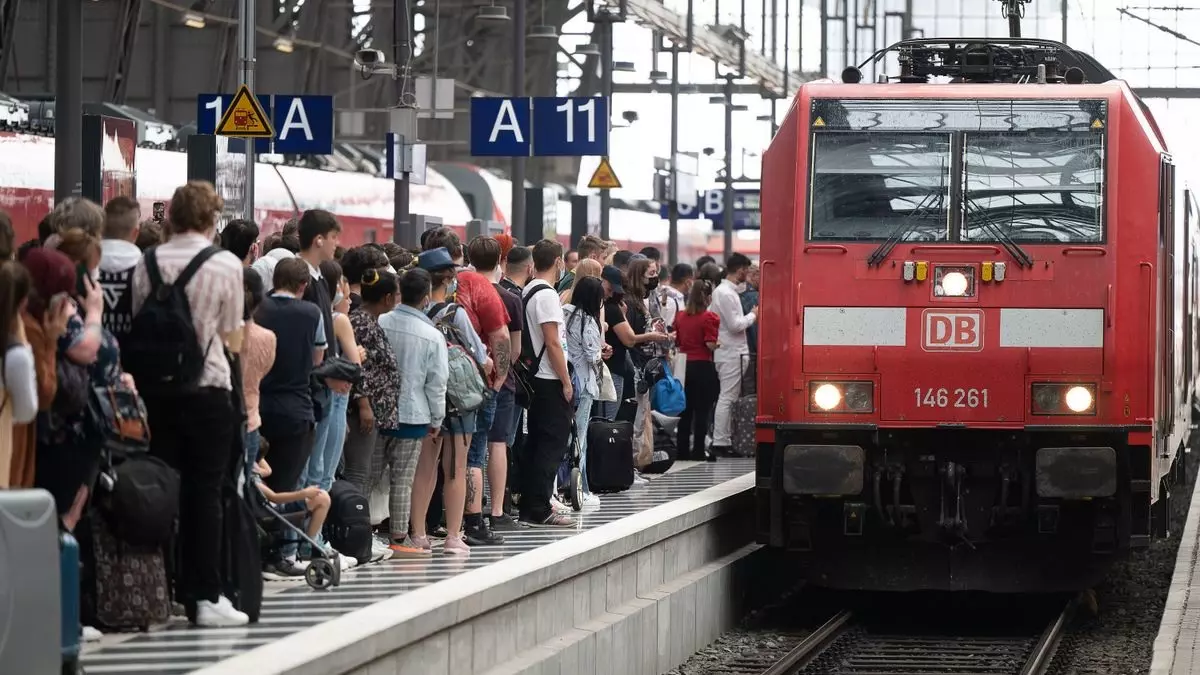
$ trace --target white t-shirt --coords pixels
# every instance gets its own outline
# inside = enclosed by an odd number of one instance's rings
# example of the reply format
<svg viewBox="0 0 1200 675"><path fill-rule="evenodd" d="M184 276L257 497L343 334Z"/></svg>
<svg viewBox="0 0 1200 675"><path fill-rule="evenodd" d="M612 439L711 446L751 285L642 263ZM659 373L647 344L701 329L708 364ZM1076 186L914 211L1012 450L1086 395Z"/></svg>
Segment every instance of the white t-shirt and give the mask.
<svg viewBox="0 0 1200 675"><path fill-rule="evenodd" d="M534 290L540 287L546 287L551 290L538 292L527 304L525 323L531 342L535 356L543 352L544 338L541 326L547 323L557 323L559 327L559 335L564 355L568 354L567 337L564 328L564 316L559 296L547 282L537 279L525 286L523 297L529 297ZM558 380L559 376L555 372L549 358L543 355L536 377L543 379Z"/></svg>

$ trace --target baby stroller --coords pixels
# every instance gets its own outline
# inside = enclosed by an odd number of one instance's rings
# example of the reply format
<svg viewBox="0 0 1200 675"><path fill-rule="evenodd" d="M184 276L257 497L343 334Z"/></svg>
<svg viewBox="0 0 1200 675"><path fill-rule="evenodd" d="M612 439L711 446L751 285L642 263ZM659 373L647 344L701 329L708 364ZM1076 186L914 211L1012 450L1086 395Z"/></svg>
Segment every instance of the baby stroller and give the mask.
<svg viewBox="0 0 1200 675"><path fill-rule="evenodd" d="M284 544L290 543L285 537L289 532L310 545L314 556L305 571L305 581L313 589L321 590L340 585L341 573L340 553L328 554L322 546L305 532L304 523L308 516L307 509L288 513L280 512L267 499L257 484L253 484L246 487L247 496L252 499L255 516L262 531L266 533L269 543L264 547L272 552Z"/></svg>
<svg viewBox="0 0 1200 675"><path fill-rule="evenodd" d="M574 420L572 418L567 446L558 474L558 490L563 500L571 505L573 510L577 512L582 510L584 489L581 465L581 448L580 437Z"/></svg>

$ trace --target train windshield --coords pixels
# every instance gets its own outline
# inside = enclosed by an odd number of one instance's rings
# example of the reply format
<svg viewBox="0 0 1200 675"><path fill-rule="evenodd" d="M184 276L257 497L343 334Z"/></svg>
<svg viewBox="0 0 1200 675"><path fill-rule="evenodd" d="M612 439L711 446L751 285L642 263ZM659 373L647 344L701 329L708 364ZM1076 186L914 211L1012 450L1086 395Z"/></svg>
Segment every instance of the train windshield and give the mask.
<svg viewBox="0 0 1200 675"><path fill-rule="evenodd" d="M828 132L814 135L810 239L856 240L860 241L883 240L895 234L906 241L947 241L950 233L951 173L951 135L943 133L873 132Z"/></svg>
<svg viewBox="0 0 1200 675"><path fill-rule="evenodd" d="M969 241L995 241L1002 238L1001 232L1016 242L1098 243L1103 241L1102 211L1103 201L1103 135L1072 132L1043 131L1011 133L965 133L963 176L964 186L962 239Z"/></svg>

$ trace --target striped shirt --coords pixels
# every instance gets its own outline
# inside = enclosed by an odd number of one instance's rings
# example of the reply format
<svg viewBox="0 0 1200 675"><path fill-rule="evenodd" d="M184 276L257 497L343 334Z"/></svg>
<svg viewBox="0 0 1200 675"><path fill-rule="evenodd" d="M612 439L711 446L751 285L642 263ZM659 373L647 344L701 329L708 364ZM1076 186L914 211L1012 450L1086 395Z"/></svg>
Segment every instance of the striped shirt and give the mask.
<svg viewBox="0 0 1200 675"><path fill-rule="evenodd" d="M194 326L199 342L206 352L204 370L199 382L200 386L231 390L231 371L221 340L221 335L234 332L243 326L244 296L243 270L241 263L232 253L221 251L210 258L203 264L186 288ZM212 244L212 240L194 232L176 235L156 248L156 258L161 276L166 283L172 282L201 250ZM137 314L151 289L144 258L138 262L133 278L133 314Z"/></svg>

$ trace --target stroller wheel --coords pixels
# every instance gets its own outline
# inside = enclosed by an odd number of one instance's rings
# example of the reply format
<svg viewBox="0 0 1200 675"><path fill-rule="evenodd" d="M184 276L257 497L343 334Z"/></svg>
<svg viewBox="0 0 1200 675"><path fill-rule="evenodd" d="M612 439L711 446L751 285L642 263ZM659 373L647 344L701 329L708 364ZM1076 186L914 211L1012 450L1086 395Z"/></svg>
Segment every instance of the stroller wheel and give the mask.
<svg viewBox="0 0 1200 675"><path fill-rule="evenodd" d="M305 572L305 580L312 589L323 590L335 585L336 581L335 577L339 576L340 568L328 559L322 558L316 558L311 560L309 565Z"/></svg>
<svg viewBox="0 0 1200 675"><path fill-rule="evenodd" d="M583 500L583 495L582 472L577 466L571 469L569 493L570 501L573 509L577 512L582 510Z"/></svg>

